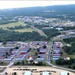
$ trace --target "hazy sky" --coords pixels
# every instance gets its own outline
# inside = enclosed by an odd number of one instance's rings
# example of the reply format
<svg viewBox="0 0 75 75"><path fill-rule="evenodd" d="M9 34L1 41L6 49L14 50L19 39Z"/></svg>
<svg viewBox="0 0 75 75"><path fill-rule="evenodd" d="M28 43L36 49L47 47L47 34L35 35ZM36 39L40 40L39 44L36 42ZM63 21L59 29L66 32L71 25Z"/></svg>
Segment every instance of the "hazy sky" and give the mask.
<svg viewBox="0 0 75 75"><path fill-rule="evenodd" d="M0 1L0 9L11 8L16 8L23 7L27 7L40 6L45 6L54 5L58 5L71 4L75 4L75 1L73 0L62 0L64 1L58 0L50 0L52 1L46 0L40 0L42 1L38 0L32 0L34 1L30 0L25 0L27 1L21 0L15 0L11 1L7 0L6 1L4 0L5 1Z"/></svg>

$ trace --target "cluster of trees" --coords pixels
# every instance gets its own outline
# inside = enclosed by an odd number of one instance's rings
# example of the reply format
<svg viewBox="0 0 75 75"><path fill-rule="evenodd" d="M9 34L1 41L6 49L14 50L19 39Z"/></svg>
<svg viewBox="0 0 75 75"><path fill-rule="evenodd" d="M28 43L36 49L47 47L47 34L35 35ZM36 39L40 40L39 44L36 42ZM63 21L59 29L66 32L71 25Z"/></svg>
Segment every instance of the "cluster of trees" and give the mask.
<svg viewBox="0 0 75 75"><path fill-rule="evenodd" d="M10 20L10 22L13 18L13 16L1 15L0 16L0 20L6 21ZM3 14L4 14L4 13L3 12Z"/></svg>
<svg viewBox="0 0 75 75"><path fill-rule="evenodd" d="M41 29L45 26L44 25L40 25L36 24L33 26L39 29Z"/></svg>
<svg viewBox="0 0 75 75"><path fill-rule="evenodd" d="M73 54L73 49L72 51L71 47L66 46L62 48L64 49L63 50L68 54Z"/></svg>
<svg viewBox="0 0 75 75"><path fill-rule="evenodd" d="M51 23L44 23L42 22L38 24L37 23L33 24L34 26L35 27L39 29L42 29L44 27L49 27L49 24Z"/></svg>
<svg viewBox="0 0 75 75"><path fill-rule="evenodd" d="M54 29L43 29L43 31L48 37L47 39L45 36L41 36L38 32L35 31L31 32L21 32L21 33L9 30L3 30L1 27L0 32L0 40L1 42L6 41L41 41L50 40L52 37L60 34L58 30ZM15 28L11 28L9 29L15 29L16 28L17 29L19 28L23 28L23 26L15 26ZM27 26L25 27L29 27L31 26Z"/></svg>
<svg viewBox="0 0 75 75"><path fill-rule="evenodd" d="M43 48L46 49L48 47L45 45L43 45Z"/></svg>
<svg viewBox="0 0 75 75"><path fill-rule="evenodd" d="M66 65L67 65L68 68L75 69L75 59L65 60L61 58L57 60L54 62L58 65L63 65L61 66Z"/></svg>
<svg viewBox="0 0 75 75"><path fill-rule="evenodd" d="M52 29L48 30L50 29L44 30L43 29L44 33L49 37L47 39L45 36L41 36L38 32L35 31L31 32L21 32L21 33L13 31L6 30L0 29L0 40L1 42L8 41L41 41L50 40L51 37L52 39L52 37L60 34L58 30Z"/></svg>
<svg viewBox="0 0 75 75"><path fill-rule="evenodd" d="M32 59L32 61L25 61L24 63L24 60L20 62L15 62L14 65L27 65L40 66L48 66L48 64L44 62L39 62L35 63Z"/></svg>
<svg viewBox="0 0 75 75"><path fill-rule="evenodd" d="M30 26L28 25L24 26L20 25L20 26L11 27L7 27L8 29L13 30L19 29L30 28Z"/></svg>
<svg viewBox="0 0 75 75"><path fill-rule="evenodd" d="M12 53L13 49L10 49L8 52L7 50L3 56L5 58L9 57Z"/></svg>
<svg viewBox="0 0 75 75"><path fill-rule="evenodd" d="M25 32L21 33L13 31L11 31L0 29L0 40L1 42L6 41L41 41L46 40L46 37L44 36L40 36L40 34L39 33L35 31L31 32Z"/></svg>
<svg viewBox="0 0 75 75"><path fill-rule="evenodd" d="M31 25L39 29L41 29L46 26L49 26L49 22L48 24L44 23L38 23L28 22L24 22L29 25L26 26L31 26Z"/></svg>
<svg viewBox="0 0 75 75"><path fill-rule="evenodd" d="M48 40L53 37L60 34L60 32L58 30L54 29L43 29L42 31L48 36Z"/></svg>
<svg viewBox="0 0 75 75"><path fill-rule="evenodd" d="M3 65L5 63L1 61L0 64L1 65Z"/></svg>
<svg viewBox="0 0 75 75"><path fill-rule="evenodd" d="M69 38L63 39L63 41L70 44L72 46L64 46L63 48L66 53L70 54L74 54L75 52L75 37L73 37Z"/></svg>
<svg viewBox="0 0 75 75"><path fill-rule="evenodd" d="M37 64L33 63L34 65L39 66L49 66L47 63L43 62L38 62Z"/></svg>
<svg viewBox="0 0 75 75"><path fill-rule="evenodd" d="M18 75L17 72L13 72L12 75ZM4 75L9 75L6 71Z"/></svg>
<svg viewBox="0 0 75 75"><path fill-rule="evenodd" d="M62 40L67 43L75 42L75 37L73 37L64 39Z"/></svg>
<svg viewBox="0 0 75 75"><path fill-rule="evenodd" d="M27 23L29 26L32 25L37 28L40 29L42 29L42 30L48 37L47 36L46 40L49 40L53 37L57 35L61 34L58 30L54 28L55 29L43 29L42 28L50 25L38 24L34 24L33 22L33 24L29 22L24 22Z"/></svg>
<svg viewBox="0 0 75 75"><path fill-rule="evenodd" d="M7 20L9 21L5 20L7 21L3 20L0 20L0 24L2 25L12 23L17 22L19 21L11 21Z"/></svg>
<svg viewBox="0 0 75 75"><path fill-rule="evenodd" d="M0 15L4 15L13 16L22 16L20 15L27 16L39 16L51 18L56 18L65 19L65 17L62 15L66 14L66 20L67 19L69 19L73 21L75 20L75 16L74 18L75 14L75 10L73 9L75 9L75 5L61 5L63 6L57 5L59 6L54 6L40 7L35 7L25 8L21 8L9 10L0 11ZM46 12L49 11L51 12ZM69 11L69 9L70 9L70 10ZM17 12L18 12L18 13L17 14ZM14 14L13 15L13 13L14 13ZM59 14L59 15L58 16L58 14ZM71 17L70 18L70 16L71 16Z"/></svg>
<svg viewBox="0 0 75 75"><path fill-rule="evenodd" d="M75 29L75 26L70 26L66 27L63 27L64 31L65 30Z"/></svg>
<svg viewBox="0 0 75 75"><path fill-rule="evenodd" d="M71 46L64 46L63 48L66 53L70 54L74 54L75 52L75 42L71 43Z"/></svg>
<svg viewBox="0 0 75 75"><path fill-rule="evenodd" d="M9 64L6 62L0 61L0 64L1 66L4 65L2 66L7 65Z"/></svg>
<svg viewBox="0 0 75 75"><path fill-rule="evenodd" d="M20 29L24 29L26 27L21 25L20 26L10 27L6 27L11 30Z"/></svg>

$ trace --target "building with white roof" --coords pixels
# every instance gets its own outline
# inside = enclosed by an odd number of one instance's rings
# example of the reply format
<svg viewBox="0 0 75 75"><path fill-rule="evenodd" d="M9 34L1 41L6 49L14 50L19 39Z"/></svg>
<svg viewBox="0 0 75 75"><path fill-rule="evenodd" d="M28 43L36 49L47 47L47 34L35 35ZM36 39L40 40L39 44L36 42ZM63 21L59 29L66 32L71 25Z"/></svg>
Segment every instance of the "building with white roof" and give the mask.
<svg viewBox="0 0 75 75"><path fill-rule="evenodd" d="M49 72L42 72L42 75L49 75Z"/></svg>
<svg viewBox="0 0 75 75"><path fill-rule="evenodd" d="M59 57L53 57L52 60L55 61L59 59Z"/></svg>
<svg viewBox="0 0 75 75"><path fill-rule="evenodd" d="M25 71L24 75L32 75L31 71Z"/></svg>
<svg viewBox="0 0 75 75"><path fill-rule="evenodd" d="M63 30L63 28L56 28L58 31Z"/></svg>
<svg viewBox="0 0 75 75"><path fill-rule="evenodd" d="M41 61L45 59L41 57L42 58L36 58L37 61Z"/></svg>
<svg viewBox="0 0 75 75"><path fill-rule="evenodd" d="M69 75L69 73L67 72L61 72L60 75Z"/></svg>

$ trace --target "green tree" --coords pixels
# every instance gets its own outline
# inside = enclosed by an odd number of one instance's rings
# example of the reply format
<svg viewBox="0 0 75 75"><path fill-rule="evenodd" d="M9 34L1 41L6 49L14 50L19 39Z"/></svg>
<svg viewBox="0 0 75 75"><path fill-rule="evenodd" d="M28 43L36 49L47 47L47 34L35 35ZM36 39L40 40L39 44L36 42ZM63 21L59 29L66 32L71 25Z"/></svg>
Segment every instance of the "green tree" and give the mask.
<svg viewBox="0 0 75 75"><path fill-rule="evenodd" d="M75 69L75 63L73 64L72 64L71 68L74 69Z"/></svg>
<svg viewBox="0 0 75 75"><path fill-rule="evenodd" d="M21 63L22 63L22 65L26 64L24 62L24 59Z"/></svg>

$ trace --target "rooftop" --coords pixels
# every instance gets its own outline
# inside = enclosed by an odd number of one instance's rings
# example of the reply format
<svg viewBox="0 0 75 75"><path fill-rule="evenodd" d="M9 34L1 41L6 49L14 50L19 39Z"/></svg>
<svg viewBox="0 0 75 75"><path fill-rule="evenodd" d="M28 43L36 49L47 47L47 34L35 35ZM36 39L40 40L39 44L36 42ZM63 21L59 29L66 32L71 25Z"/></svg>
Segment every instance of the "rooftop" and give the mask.
<svg viewBox="0 0 75 75"><path fill-rule="evenodd" d="M25 71L24 75L31 75L31 71Z"/></svg>
<svg viewBox="0 0 75 75"><path fill-rule="evenodd" d="M67 72L61 72L61 75L67 75Z"/></svg>
<svg viewBox="0 0 75 75"><path fill-rule="evenodd" d="M42 72L42 75L49 75L49 72Z"/></svg>

